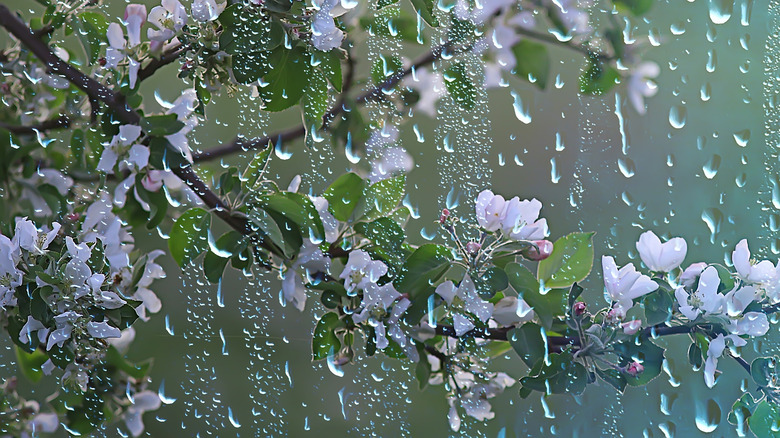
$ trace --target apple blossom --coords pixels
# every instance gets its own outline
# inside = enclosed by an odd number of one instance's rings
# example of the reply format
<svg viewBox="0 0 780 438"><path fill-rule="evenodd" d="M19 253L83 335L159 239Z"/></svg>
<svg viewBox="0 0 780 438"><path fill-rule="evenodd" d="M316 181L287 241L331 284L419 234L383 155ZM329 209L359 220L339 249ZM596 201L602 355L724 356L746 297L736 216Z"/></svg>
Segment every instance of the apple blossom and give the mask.
<svg viewBox="0 0 780 438"><path fill-rule="evenodd" d="M144 426L142 417L145 412L159 409L161 405L161 401L159 395L154 392L146 390L141 392L135 393L132 397L131 404L127 409L123 416L125 423L133 437L138 437L144 432Z"/></svg>
<svg viewBox="0 0 780 438"><path fill-rule="evenodd" d="M680 266L686 255L687 251L687 244L684 239L679 237L673 238L662 244L659 238L651 231L646 231L640 237L636 247L644 264L652 271L659 272L668 272Z"/></svg>
<svg viewBox="0 0 780 438"><path fill-rule="evenodd" d="M494 195L491 190L484 190L478 194L476 205L476 215L479 225L487 231L496 231L501 228L506 209L506 200L500 195Z"/></svg>
<svg viewBox="0 0 780 438"><path fill-rule="evenodd" d="M658 86L651 80L660 74L660 67L654 62L650 61L646 61L639 64L630 70L627 88L628 98L636 110L640 114L645 114L646 110L644 98L654 96L658 90Z"/></svg>
<svg viewBox="0 0 780 438"><path fill-rule="evenodd" d="M353 250L349 256L348 261L340 275L341 279L345 280L345 287L348 292L354 293L358 290L366 290L377 287L376 283L381 277L387 273L388 268L383 262L371 259L367 252L360 250Z"/></svg>
<svg viewBox="0 0 780 438"><path fill-rule="evenodd" d="M683 287L678 287L675 291L675 296L678 302L680 312L687 318L692 321L696 319L700 314L709 315L721 313L725 304L725 297L717 292L720 284L720 279L716 268L711 266L704 270L700 277L697 289L694 293L688 294Z"/></svg>
<svg viewBox="0 0 780 438"><path fill-rule="evenodd" d="M187 21L187 14L183 5L177 0L162 0L161 5L155 7L149 12L148 19L149 23L158 29L148 29L147 36L151 41L163 42L167 41L174 37L183 28Z"/></svg>
<svg viewBox="0 0 780 438"><path fill-rule="evenodd" d="M538 219L542 206L541 202L536 199L520 201L518 197L514 197L505 203L505 210L501 222L501 227L506 236L514 240L536 240L543 239L548 233L546 218Z"/></svg>
<svg viewBox="0 0 780 438"><path fill-rule="evenodd" d="M633 300L654 291L658 288L658 284L651 280L648 276L638 273L632 263L626 265L618 270L618 269L613 257L609 256L602 256L602 262L605 290L605 296L609 302L614 303L613 308L619 318L624 317L626 313L633 305Z"/></svg>
<svg viewBox="0 0 780 438"><path fill-rule="evenodd" d="M194 0L191 9L191 15L194 20L202 23L209 22L216 20L228 4L226 1L217 2L216 0Z"/></svg>
<svg viewBox="0 0 780 438"><path fill-rule="evenodd" d="M510 326L517 325L531 320L536 316L532 308L521 298L511 296L503 298L496 303L491 317L498 323L503 326Z"/></svg>
<svg viewBox="0 0 780 438"><path fill-rule="evenodd" d="M494 305L483 300L478 295L474 284L469 275L466 275L457 288L452 281L445 281L435 288L435 292L444 299L448 305L461 310L472 314L484 323L491 317L494 309ZM461 336L476 327L464 313L454 313L453 318L455 331L457 336Z"/></svg>
<svg viewBox="0 0 780 438"><path fill-rule="evenodd" d="M736 347L740 347L746 345L748 342L736 335L727 335L719 334L718 336L710 341L707 351L707 357L704 368L704 377L706 385L711 388L716 384L715 376L718 360L722 355L726 346L726 341L731 341L732 345Z"/></svg>

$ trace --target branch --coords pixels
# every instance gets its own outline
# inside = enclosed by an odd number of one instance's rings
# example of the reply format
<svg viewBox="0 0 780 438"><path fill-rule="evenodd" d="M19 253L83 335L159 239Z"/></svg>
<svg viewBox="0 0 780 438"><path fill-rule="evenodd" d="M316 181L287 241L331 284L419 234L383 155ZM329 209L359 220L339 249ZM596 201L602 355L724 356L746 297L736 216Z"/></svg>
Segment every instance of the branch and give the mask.
<svg viewBox="0 0 780 438"><path fill-rule="evenodd" d="M0 128L4 129L14 134L20 135L27 134L34 134L41 131L46 131L50 130L63 129L70 127L71 121L67 116L61 114L58 118L44 121L38 124L25 126L21 125L12 125L4 122L0 122Z"/></svg>
<svg viewBox="0 0 780 438"><path fill-rule="evenodd" d="M141 82L153 75L156 71L178 59L188 48L182 44L178 44L162 54L160 58L155 58L145 67L138 72L138 82Z"/></svg>
<svg viewBox="0 0 780 438"><path fill-rule="evenodd" d="M0 26L4 27L35 55L40 60L47 65L49 71L63 77L87 94L90 100L101 101L113 112L117 120L126 124L138 125L141 120L141 116L125 104L123 96L113 91L64 61L55 55L47 44L36 38L32 30L9 10L4 4L0 4ZM233 215L229 207L214 193L205 184L189 166L171 170L187 185L192 189L215 214L233 228L243 234L251 234L252 231L247 218ZM263 242L259 242L261 246L267 247Z"/></svg>
<svg viewBox="0 0 780 438"><path fill-rule="evenodd" d="M275 145L305 136L306 130L304 126L300 126L264 137L248 139L241 137L237 137L231 142L193 154L193 163L211 160L232 154L267 147L269 141ZM364 104L368 102L381 100L385 98L385 93L400 82L404 78L417 69L432 63L441 57L452 44L448 42L433 49L428 53L420 58L408 68L388 77L381 83L356 98L357 104ZM323 127L327 126L329 122L346 110L343 99L339 103L326 113L323 118ZM351 68L348 74L351 78Z"/></svg>
<svg viewBox="0 0 780 438"><path fill-rule="evenodd" d="M561 41L552 35L538 32L520 27L515 27L515 32L520 35L550 44L564 47L590 57L595 57L601 60L609 60L614 57L593 50L587 46Z"/></svg>

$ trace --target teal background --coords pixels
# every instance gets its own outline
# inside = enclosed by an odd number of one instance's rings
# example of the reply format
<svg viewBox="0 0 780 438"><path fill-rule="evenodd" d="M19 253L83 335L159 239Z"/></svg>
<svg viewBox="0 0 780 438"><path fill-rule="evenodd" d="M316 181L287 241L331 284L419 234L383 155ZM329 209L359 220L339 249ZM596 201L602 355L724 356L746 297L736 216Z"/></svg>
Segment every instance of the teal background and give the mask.
<svg viewBox="0 0 780 438"><path fill-rule="evenodd" d="M644 23L636 19L634 34L642 45L639 55L661 65L657 96L647 99L647 115L639 116L626 100L625 88L618 87L622 128L613 92L601 97L577 96L577 78L584 59L565 48L552 48L554 75L559 75L564 87L542 91L511 77L506 88L490 90L475 112L466 114L443 99L437 121L420 114L401 126L401 143L415 158L416 167L408 176L409 202L420 215L410 223L410 241L424 242L436 228L432 226L450 191L461 192L458 214L469 215L468 193L487 187L505 195L541 199L553 239L575 230L596 231L596 262L585 293L590 306L603 305L599 255L614 254L621 265L637 259L634 243L641 232L649 228L664 236L684 236L690 245L686 262L726 260L738 240L749 237L754 254L776 258L778 212L771 198L777 171L775 113L771 103L776 95L774 3L735 0L732 18L718 26L710 20L711 2L657 2ZM323 312L311 298L304 313L280 304L278 280L256 273L248 277L232 270L221 287L225 307L217 305L217 288L206 284L194 268L181 272L170 259L164 260L168 278L154 285L165 306L150 322L137 324L138 337L130 353L132 359L155 358L152 389L164 382L166 395L177 401L145 416L150 436L296 436L317 435L440 436L448 434L447 405L441 386L419 391L407 364L387 358L366 358L344 368L342 378L332 374L324 364L310 362L310 338L316 316ZM750 384L737 364L725 358L718 365L724 373L715 389L706 389L701 372L692 371L686 360L685 338L658 341L669 348L667 370L645 388L631 388L621 396L609 387L590 386L582 397L561 396L518 398L517 385L491 401L496 418L483 424L463 417L462 436L738 436L726 419L731 404ZM252 99L242 95L218 97L194 135L194 147L207 148L240 133L258 135L288 127L301 120L297 107L272 117L260 113ZM284 187L294 174L304 174L304 188L319 193L330 176L347 170L349 163L325 141L308 150L301 142L284 146L292 157L273 160L272 171ZM175 67L165 68L142 86L146 107L155 109L154 94L172 102L181 86L175 79ZM382 40L356 41L358 72L366 72L374 58L394 46ZM137 230L137 247L152 249L167 246L158 234ZM520 377L525 367L513 357L498 360L496 367ZM686 107L686 125L678 130L669 121L672 106ZM515 116L514 91L533 119L526 125ZM754 343L759 351L777 351L775 328L767 338ZM748 145L739 147L733 134L750 130ZM109 12L120 15L125 2L106 1ZM710 179L703 168L719 160L718 172ZM206 167L214 169L244 160L235 157ZM720 230L713 234L702 217L711 217ZM703 102L700 89L709 84L712 98ZM594 20L606 20L606 13L594 5ZM419 142L412 128L415 123L426 141ZM756 353L748 346L742 352L749 361ZM448 133L453 153L442 148ZM32 2L14 1L8 4L27 8ZM648 43L648 33L661 42L657 47ZM556 133L560 134L564 147L556 149ZM634 171L620 171L619 160ZM718 60L708 72L709 56ZM751 11L749 19L740 16L743 9ZM671 28L686 30L675 36Z"/></svg>

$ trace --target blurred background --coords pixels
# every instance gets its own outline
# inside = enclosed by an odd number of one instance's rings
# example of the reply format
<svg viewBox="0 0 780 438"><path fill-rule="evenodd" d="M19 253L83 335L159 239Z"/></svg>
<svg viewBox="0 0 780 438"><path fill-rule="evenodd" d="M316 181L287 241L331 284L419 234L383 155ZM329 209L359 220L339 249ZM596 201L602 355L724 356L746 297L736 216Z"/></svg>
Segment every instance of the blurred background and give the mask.
<svg viewBox="0 0 780 438"><path fill-rule="evenodd" d="M554 85L543 91L511 77L503 87L489 90L473 112L465 112L442 99L436 119L418 112L400 127L400 143L414 158L415 166L408 178L409 204L416 211L408 232L411 241L440 240L433 222L447 203L463 216L470 214L470 196L485 187L509 197L540 198L553 240L572 231L595 231L596 260L592 276L584 283L587 302L603 306L600 255L613 254L620 265L637 260L634 242L648 228L665 237L684 236L690 245L685 263L726 261L738 240L749 237L754 256L776 259L780 248L780 190L778 179L778 91L777 4L750 0L658 1L633 33L639 55L660 65L657 94L647 100L647 114L641 115L628 103L625 85L602 97L579 96L577 79L585 60L566 48L552 47ZM260 273L246 275L230 269L219 289L205 282L196 266L182 272L169 257L163 261L168 278L155 284L164 309L147 323L139 323L130 359L154 358L152 389L162 388L167 404L144 418L150 436L303 436L312 435L443 436L451 433L447 421L448 406L441 386L420 391L409 364L385 357L363 358L339 370L311 361L311 332L322 309L313 297L302 314L279 300L279 280ZM518 384L491 401L496 418L481 424L465 416L461 436L637 436L656 437L738 436L726 419L732 403L746 390L752 389L743 370L727 359L718 364L724 375L714 389L706 389L701 372L692 371L687 361L685 338L658 341L669 349L665 372L645 388L629 388L622 396L609 387L591 385L581 397L562 396L518 398ZM256 102L244 95L218 97L193 135L196 148L206 149L241 133L247 136L267 134L301 122L297 106L273 117L261 113ZM283 188L296 173L304 176L304 190L320 193L330 177L350 169L351 163L325 139L309 148L301 142L287 144L272 160L271 170ZM155 98L173 102L184 85L175 78L177 66L167 67L142 85L146 107L156 109ZM389 50L381 40L354 40L358 72L366 73L380 53ZM163 237L141 229L136 234L139 249L167 248ZM511 355L496 361L496 368L516 376L526 369ZM245 163L246 157L236 156L202 166L204 176L227 165ZM755 344L760 351L777 351L777 336L775 330ZM126 4L123 0L104 0L111 16L120 17ZM608 14L599 4L590 6L595 28ZM7 1L8 6L39 11L32 1ZM396 52L411 60L423 51L416 48ZM746 347L743 353L748 361L757 353ZM118 436L113 426L105 435Z"/></svg>

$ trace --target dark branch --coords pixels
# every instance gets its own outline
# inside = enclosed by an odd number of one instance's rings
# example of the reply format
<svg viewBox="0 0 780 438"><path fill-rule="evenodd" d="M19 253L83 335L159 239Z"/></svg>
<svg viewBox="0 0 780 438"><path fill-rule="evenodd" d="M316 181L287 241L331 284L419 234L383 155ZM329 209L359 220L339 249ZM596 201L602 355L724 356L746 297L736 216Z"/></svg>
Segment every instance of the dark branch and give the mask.
<svg viewBox="0 0 780 438"><path fill-rule="evenodd" d="M178 59L188 48L180 43L162 54L160 58L156 58L138 72L138 82L141 82L153 75L156 71Z"/></svg>
<svg viewBox="0 0 780 438"><path fill-rule="evenodd" d="M235 153L244 152L254 149L265 148L270 140L274 145L302 137L306 134L305 126L301 125L295 128L263 137L248 139L239 136L232 141L193 155L193 161L197 163L218 158ZM449 42L435 48L419 59L410 67L387 78L380 84L357 97L355 101L359 104L364 104L371 101L376 101L384 99L387 91L391 90L396 85L405 77L412 73L416 69L432 63L441 57L450 46ZM340 99L337 105L327 112L323 118L325 127L331 121L346 110L343 99ZM351 77L351 67L347 76ZM345 85L344 92L349 89Z"/></svg>
<svg viewBox="0 0 780 438"><path fill-rule="evenodd" d="M60 129L65 129L69 127L71 123L70 119L64 115L57 117L59 118L44 121L38 124L22 126L23 125L12 125L4 122L0 122L0 128L4 129L14 134L20 135L29 134L34 134L41 131L44 131Z"/></svg>

